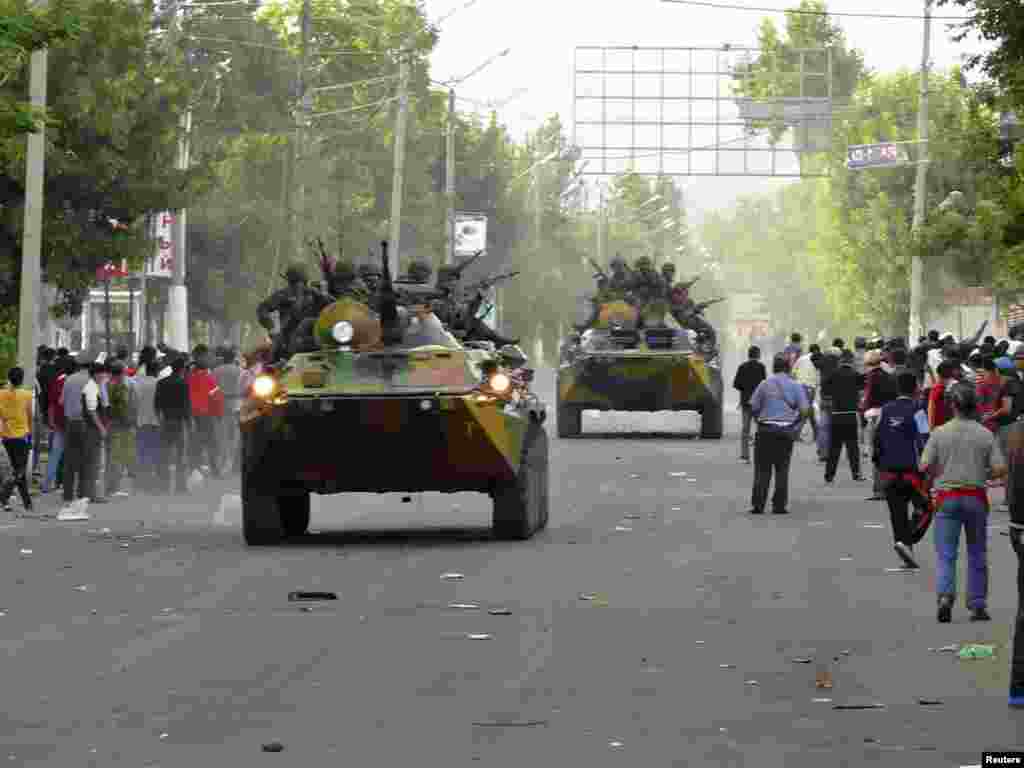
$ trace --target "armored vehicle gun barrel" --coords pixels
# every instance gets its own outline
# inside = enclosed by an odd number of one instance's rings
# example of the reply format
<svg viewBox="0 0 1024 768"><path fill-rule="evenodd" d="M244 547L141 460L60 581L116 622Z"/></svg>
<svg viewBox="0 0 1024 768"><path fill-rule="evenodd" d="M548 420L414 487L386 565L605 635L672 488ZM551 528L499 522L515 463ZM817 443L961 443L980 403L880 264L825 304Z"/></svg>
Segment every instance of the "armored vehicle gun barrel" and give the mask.
<svg viewBox="0 0 1024 768"><path fill-rule="evenodd" d="M382 338L385 345L400 343L402 338L402 330L398 313L398 297L395 291L388 261L388 241L381 241L382 278L378 291Z"/></svg>
<svg viewBox="0 0 1024 768"><path fill-rule="evenodd" d="M713 305L721 302L725 300L724 296L716 299L698 303L695 306L694 312L701 313L708 308Z"/></svg>
<svg viewBox="0 0 1024 768"><path fill-rule="evenodd" d="M596 272L598 277L608 280L608 276L596 261L590 257L587 257L588 262L592 265Z"/></svg>
<svg viewBox="0 0 1024 768"><path fill-rule="evenodd" d="M491 287L497 283L517 276L521 273L518 269L513 271L482 279L472 284L465 289L468 291L485 290Z"/></svg>

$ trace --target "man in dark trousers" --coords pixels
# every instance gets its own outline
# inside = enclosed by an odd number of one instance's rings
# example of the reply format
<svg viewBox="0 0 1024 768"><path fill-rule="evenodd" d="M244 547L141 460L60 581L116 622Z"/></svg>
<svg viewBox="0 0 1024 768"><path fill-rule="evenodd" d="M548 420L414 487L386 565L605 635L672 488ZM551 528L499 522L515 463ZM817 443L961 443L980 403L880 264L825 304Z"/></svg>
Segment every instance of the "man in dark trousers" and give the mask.
<svg viewBox="0 0 1024 768"><path fill-rule="evenodd" d="M860 378L854 367L854 356L848 349L841 353L839 367L822 380L822 395L830 401L830 426L829 443L824 482L831 484L834 480L843 447L845 447L853 478L858 481L862 479L860 471L860 455L858 443L858 412L857 408L860 391Z"/></svg>
<svg viewBox="0 0 1024 768"><path fill-rule="evenodd" d="M175 485L178 493L184 493L187 489L188 463L186 456L186 436L192 415L192 411L188 383L185 377L185 359L177 355L171 363L171 374L165 378L158 381L154 403L155 409L161 420L161 431L163 450L162 462L160 466L160 485L168 493L172 492L170 473L170 464L175 465L177 481Z"/></svg>
<svg viewBox="0 0 1024 768"><path fill-rule="evenodd" d="M785 357L780 355L773 358L773 374L759 385L751 398L750 407L758 426L755 442L755 474L750 514L763 514L773 473L775 477L775 489L772 501L774 514L787 514L789 473L794 444L810 411L810 406L803 388L790 375L790 367Z"/></svg>
<svg viewBox="0 0 1024 768"><path fill-rule="evenodd" d="M748 351L748 360L739 366L734 377L733 388L739 391L742 416L740 460L750 464L750 439L752 416L750 404L750 399L760 383L766 379L766 370L764 364L760 362L761 350L756 346L751 346Z"/></svg>
<svg viewBox="0 0 1024 768"><path fill-rule="evenodd" d="M879 423L874 435L873 460L879 471L883 490L889 508L895 550L906 568L915 569L919 567L913 555L909 508L912 503L925 503L919 491L922 484L918 469L919 459L928 435L927 417L915 396L917 392L917 375L911 371L905 371L897 377L899 396L882 407Z"/></svg>
<svg viewBox="0 0 1024 768"><path fill-rule="evenodd" d="M896 379L882 368L882 356L879 350L871 350L865 354L864 362L865 370L864 389L860 405L860 411L865 423L865 444L870 448L874 443L874 434L883 406L897 397ZM880 501L884 499L877 467L873 467L873 479L872 496L868 497L867 501Z"/></svg>
<svg viewBox="0 0 1024 768"><path fill-rule="evenodd" d="M1018 560L1017 584L1018 588L1018 604L1014 633L1009 695L1009 706L1016 708L1024 708L1024 422L1018 422L1009 428L1007 439L1008 451L1007 459L1008 469L1006 496L1010 513L1009 532L1010 542Z"/></svg>
<svg viewBox="0 0 1024 768"><path fill-rule="evenodd" d="M822 386L819 393L820 413L818 423L817 443L816 447L819 461L823 463L827 461L829 451L831 428L831 413L832 405L831 400L826 396ZM834 345L830 350L817 356L817 359L811 359L817 369L819 381L823 384L826 379L838 369L842 351L840 347ZM842 342L841 338L835 341Z"/></svg>

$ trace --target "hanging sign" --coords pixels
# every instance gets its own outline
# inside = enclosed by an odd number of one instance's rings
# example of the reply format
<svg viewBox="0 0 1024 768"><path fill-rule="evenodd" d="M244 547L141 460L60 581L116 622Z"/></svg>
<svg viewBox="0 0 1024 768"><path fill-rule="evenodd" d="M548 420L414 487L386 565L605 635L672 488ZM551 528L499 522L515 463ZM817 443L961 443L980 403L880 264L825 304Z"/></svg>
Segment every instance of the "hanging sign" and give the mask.
<svg viewBox="0 0 1024 768"><path fill-rule="evenodd" d="M909 164L910 160L905 145L893 143L880 143L865 145L852 145L848 147L848 154L847 167L852 170L865 168L884 167L897 167Z"/></svg>
<svg viewBox="0 0 1024 768"><path fill-rule="evenodd" d="M128 277L129 275L126 261L122 261L120 265L109 262L96 269L96 279L100 282L105 282L115 278Z"/></svg>
<svg viewBox="0 0 1024 768"><path fill-rule="evenodd" d="M455 237L454 252L456 256L470 256L487 249L487 216L483 214L456 212L455 217Z"/></svg>
<svg viewBox="0 0 1024 768"><path fill-rule="evenodd" d="M173 276L173 242L172 237L173 231L174 215L169 212L162 212L157 215L154 221L153 237L155 241L155 250L153 255L146 263L146 277L170 278Z"/></svg>

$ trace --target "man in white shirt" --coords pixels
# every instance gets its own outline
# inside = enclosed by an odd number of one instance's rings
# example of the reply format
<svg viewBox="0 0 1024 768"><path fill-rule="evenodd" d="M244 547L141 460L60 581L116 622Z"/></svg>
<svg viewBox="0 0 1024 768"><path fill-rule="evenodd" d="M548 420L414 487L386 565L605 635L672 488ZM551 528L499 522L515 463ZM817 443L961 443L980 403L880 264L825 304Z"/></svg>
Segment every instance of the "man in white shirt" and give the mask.
<svg viewBox="0 0 1024 768"><path fill-rule="evenodd" d="M808 419L811 425L815 443L818 441L818 426L814 407L816 395L819 385L819 376L818 371L812 359L813 355L821 355L820 346L816 344L811 344L807 353L798 358L793 370L793 377L804 389L810 409L810 415Z"/></svg>

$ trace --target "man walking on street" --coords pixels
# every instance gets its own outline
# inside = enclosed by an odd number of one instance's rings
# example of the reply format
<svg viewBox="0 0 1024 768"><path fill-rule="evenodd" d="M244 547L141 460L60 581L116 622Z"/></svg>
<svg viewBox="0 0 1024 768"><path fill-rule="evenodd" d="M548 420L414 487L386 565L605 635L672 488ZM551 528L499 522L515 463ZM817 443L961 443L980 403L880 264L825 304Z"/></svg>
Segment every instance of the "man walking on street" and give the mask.
<svg viewBox="0 0 1024 768"><path fill-rule="evenodd" d="M926 446L920 462L920 470L933 478L936 490L935 542L937 563L936 583L939 607L937 616L939 623L949 623L956 592L956 570L961 526L965 529L967 544L968 574L967 579L967 604L973 621L987 621L991 618L987 611L988 575L987 548L987 525L989 509L986 487L987 480L1005 476L1007 471L1005 460L992 434L975 420L977 398L970 387L958 383L951 391L954 419L933 433Z"/></svg>
<svg viewBox="0 0 1024 768"><path fill-rule="evenodd" d="M746 463L750 462L750 439L752 416L750 401L752 396L760 383L766 379L766 372L764 364L760 362L761 349L752 345L748 351L748 360L739 366L734 378L733 388L739 391L742 416L740 460Z"/></svg>
<svg viewBox="0 0 1024 768"><path fill-rule="evenodd" d="M236 472L241 468L238 458L238 447L240 442L239 427L239 414L243 400L242 379L242 370L237 361L237 351L232 348L224 348L221 364L214 370L213 374L224 397L225 402L224 415L221 420L220 439L222 462L222 468L226 470L231 465Z"/></svg>
<svg viewBox="0 0 1024 768"><path fill-rule="evenodd" d="M33 391L23 388L25 375L24 369L14 366L8 373L8 386L0 391L0 428L4 447L9 457L13 471L13 482L6 483L0 493L0 501L5 511L10 512L10 496L15 487L18 489L25 513L32 513L33 506L29 490L29 471L28 463L32 442L33 416Z"/></svg>
<svg viewBox="0 0 1024 768"><path fill-rule="evenodd" d="M860 379L854 368L854 356L848 349L841 353L839 367L824 379L822 385L822 396L830 401L830 438L824 478L827 485L834 481L842 451L845 447L852 475L855 481L862 480L860 465L860 453L858 443L858 415L857 406L859 397Z"/></svg>
<svg viewBox="0 0 1024 768"><path fill-rule="evenodd" d="M813 441L817 444L819 428L814 410L816 395L819 387L818 370L814 363L815 358L820 357L821 351L818 344L810 344L807 354L801 356L797 361L794 368L794 378L804 389L805 395L810 406L809 420L812 430Z"/></svg>
<svg viewBox="0 0 1024 768"><path fill-rule="evenodd" d="M97 379L102 375L104 367L101 363L92 363L66 380L62 394L67 430L64 464L63 495L65 507L58 516L58 520L80 520L89 518L88 513L78 513L71 510L69 505L77 499L89 499L90 503L98 502L97 483L103 442L107 432L100 416L100 391Z"/></svg>
<svg viewBox="0 0 1024 768"><path fill-rule="evenodd" d="M163 461L160 466L160 480L163 491L172 493L170 470L172 463L176 468L177 483L174 485L178 494L185 493L187 489L188 465L186 450L186 435L192 416L192 408L189 396L189 387L184 375L185 360L177 355L171 363L171 374L167 377L159 380L156 389L154 406L161 422L161 428Z"/></svg>
<svg viewBox="0 0 1024 768"><path fill-rule="evenodd" d="M825 394L824 383L838 368L842 351L839 347L834 347L825 354L818 356L817 361L813 358L818 374L820 400L818 426L817 453L819 461L823 463L827 462L830 448L832 411L832 402L830 397Z"/></svg>
<svg viewBox="0 0 1024 768"><path fill-rule="evenodd" d="M136 464L137 489L151 494L157 490L156 479L162 465L161 434L161 423L155 408L155 398L158 381L159 365L155 360L149 360L136 378L137 416L137 455Z"/></svg>
<svg viewBox="0 0 1024 768"><path fill-rule="evenodd" d="M201 468L205 459L213 477L220 477L220 464L222 459L219 449L219 431L223 413L223 395L214 376L210 371L208 359L209 350L201 344L194 352L194 370L188 375L189 395L192 407L193 427L192 465L194 470Z"/></svg>
<svg viewBox="0 0 1024 768"><path fill-rule="evenodd" d="M907 568L915 569L919 567L913 556L911 522L908 510L911 504L925 504L927 500L921 493L922 482L917 468L924 444L928 437L927 420L916 398L918 379L916 373L907 371L898 376L899 397L883 406L873 446L873 459L879 470L883 489L889 508L895 550Z"/></svg>
<svg viewBox="0 0 1024 768"><path fill-rule="evenodd" d="M874 432L877 426L882 406L896 398L896 387L894 378L881 367L881 353L877 350L872 350L865 355L865 381L864 392L860 406L860 411L864 419L865 427L865 444L870 450L874 443ZM876 466L872 470L873 478L872 496L866 500L873 501L884 500L878 470Z"/></svg>
<svg viewBox="0 0 1024 768"><path fill-rule="evenodd" d="M755 474L750 514L763 514L773 473L775 477L775 489L772 501L774 514L787 514L789 473L794 444L810 408L803 389L790 375L790 368L784 356L776 356L773 361L773 374L759 385L751 398L750 407L758 426L755 442Z"/></svg>

